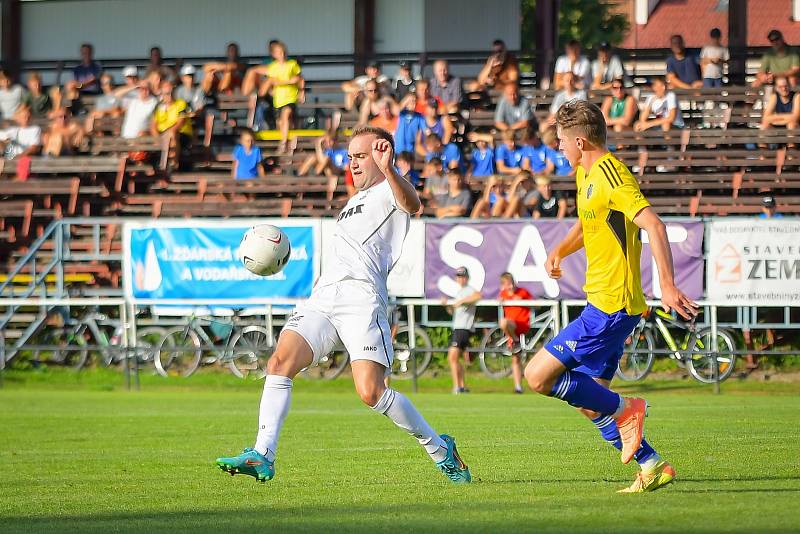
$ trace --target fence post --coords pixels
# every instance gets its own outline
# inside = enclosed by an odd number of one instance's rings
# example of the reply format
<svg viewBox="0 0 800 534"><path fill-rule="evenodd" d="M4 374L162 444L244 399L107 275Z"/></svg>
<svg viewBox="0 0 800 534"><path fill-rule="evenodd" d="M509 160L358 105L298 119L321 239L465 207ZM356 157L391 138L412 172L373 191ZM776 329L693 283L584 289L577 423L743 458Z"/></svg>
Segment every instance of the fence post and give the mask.
<svg viewBox="0 0 800 534"><path fill-rule="evenodd" d="M0 330L0 389L2 389L4 385L5 359L5 353L6 349L4 336Z"/></svg>
<svg viewBox="0 0 800 534"><path fill-rule="evenodd" d="M415 308L413 304L407 304L408 325L409 333L408 332L409 340L409 349L411 360L412 384L412 393L418 393L417 370L416 351L415 312Z"/></svg>
<svg viewBox="0 0 800 534"><path fill-rule="evenodd" d="M127 308L124 303L119 305L120 322L122 326L121 337L121 345L124 352L124 358L125 380L126 388L129 392L131 389L131 380L130 357L128 334L127 313Z"/></svg>
<svg viewBox="0 0 800 534"><path fill-rule="evenodd" d="M714 393L719 395L720 391L719 370L717 350L717 331L718 327L717 322L717 308L716 304L711 304L710 309L711 337L711 354L712 370L714 382Z"/></svg>
<svg viewBox="0 0 800 534"><path fill-rule="evenodd" d="M140 390L139 362L138 353L138 340L135 305L131 302L126 301L127 311L127 316L129 323L129 346L131 340L134 348L134 356L133 360L134 370L134 383L136 392ZM155 359L155 352L153 352L153 356Z"/></svg>

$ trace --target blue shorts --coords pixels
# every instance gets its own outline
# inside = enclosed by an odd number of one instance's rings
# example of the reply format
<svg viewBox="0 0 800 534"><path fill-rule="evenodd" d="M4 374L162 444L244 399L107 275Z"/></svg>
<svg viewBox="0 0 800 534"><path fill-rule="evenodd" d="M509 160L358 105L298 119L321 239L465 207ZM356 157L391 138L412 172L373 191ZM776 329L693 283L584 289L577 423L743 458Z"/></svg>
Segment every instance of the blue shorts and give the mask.
<svg viewBox="0 0 800 534"><path fill-rule="evenodd" d="M625 341L639 322L640 315L628 315L623 311L607 314L591 304L587 304L580 316L569 324L558 334L545 345L546 349L569 369L584 373L592 377L611 380L615 373L624 348Z"/></svg>

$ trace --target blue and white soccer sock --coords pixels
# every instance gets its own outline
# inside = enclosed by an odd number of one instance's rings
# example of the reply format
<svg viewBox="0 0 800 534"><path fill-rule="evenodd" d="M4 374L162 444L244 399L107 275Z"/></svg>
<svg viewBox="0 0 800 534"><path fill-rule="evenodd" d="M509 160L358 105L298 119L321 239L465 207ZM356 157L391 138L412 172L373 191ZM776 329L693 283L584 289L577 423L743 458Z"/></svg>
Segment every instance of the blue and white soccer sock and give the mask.
<svg viewBox="0 0 800 534"><path fill-rule="evenodd" d="M602 415L592 420L592 423L596 426L605 440L618 450L622 450L622 443L619 431L615 421L613 417L606 415ZM654 468L657 463L661 460L660 456L643 437L639 450L633 456L643 471L648 471Z"/></svg>
<svg viewBox="0 0 800 534"><path fill-rule="evenodd" d="M254 449L270 461L274 461L279 433L289 409L293 382L289 377L276 375L268 375L265 380L260 406L259 419L259 428Z"/></svg>
<svg viewBox="0 0 800 534"><path fill-rule="evenodd" d="M387 388L373 408L377 412L387 416L396 425L416 438L433 460L437 462L444 460L447 453L447 446L440 436L430 426L409 400L402 394L391 389Z"/></svg>
<svg viewBox="0 0 800 534"><path fill-rule="evenodd" d="M615 417L622 413L624 406L624 400L621 396L598 383L589 375L572 370L564 372L555 382L549 396L555 397L565 401L570 405L591 410L606 415L611 415Z"/></svg>

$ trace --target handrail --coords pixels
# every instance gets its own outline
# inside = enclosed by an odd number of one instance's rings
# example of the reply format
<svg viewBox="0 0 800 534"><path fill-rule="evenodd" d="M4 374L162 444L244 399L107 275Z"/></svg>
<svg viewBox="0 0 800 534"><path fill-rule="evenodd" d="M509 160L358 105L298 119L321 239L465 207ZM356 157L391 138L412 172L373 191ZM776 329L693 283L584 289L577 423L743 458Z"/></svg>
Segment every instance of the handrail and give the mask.
<svg viewBox="0 0 800 534"><path fill-rule="evenodd" d="M51 221L43 233L30 247L28 251L17 263L14 269L9 273L6 281L0 283L0 295L2 295L7 287L13 287L13 278L17 275L26 267L31 260L35 261L35 257L44 243L49 239L56 228L61 228L62 221ZM28 295L32 293L38 285L36 278L36 274L34 271L32 280L31 290ZM47 272L58 262L56 254L53 258Z"/></svg>

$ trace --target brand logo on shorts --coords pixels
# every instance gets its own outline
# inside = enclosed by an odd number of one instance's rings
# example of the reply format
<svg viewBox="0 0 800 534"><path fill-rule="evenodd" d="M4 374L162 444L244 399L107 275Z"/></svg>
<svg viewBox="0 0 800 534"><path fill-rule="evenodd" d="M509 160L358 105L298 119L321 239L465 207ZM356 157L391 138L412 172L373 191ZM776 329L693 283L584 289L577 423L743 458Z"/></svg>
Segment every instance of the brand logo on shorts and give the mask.
<svg viewBox="0 0 800 534"><path fill-rule="evenodd" d="M363 349L364 351L371 352L377 352L378 348L375 346L364 346Z"/></svg>
<svg viewBox="0 0 800 534"><path fill-rule="evenodd" d="M577 342L572 340L568 340L570 341L566 341L565 343L570 350L574 352L576 350Z"/></svg>
<svg viewBox="0 0 800 534"><path fill-rule="evenodd" d="M562 352L564 351L564 347L562 345L558 344L559 345L554 345L554 347L558 352Z"/></svg>

